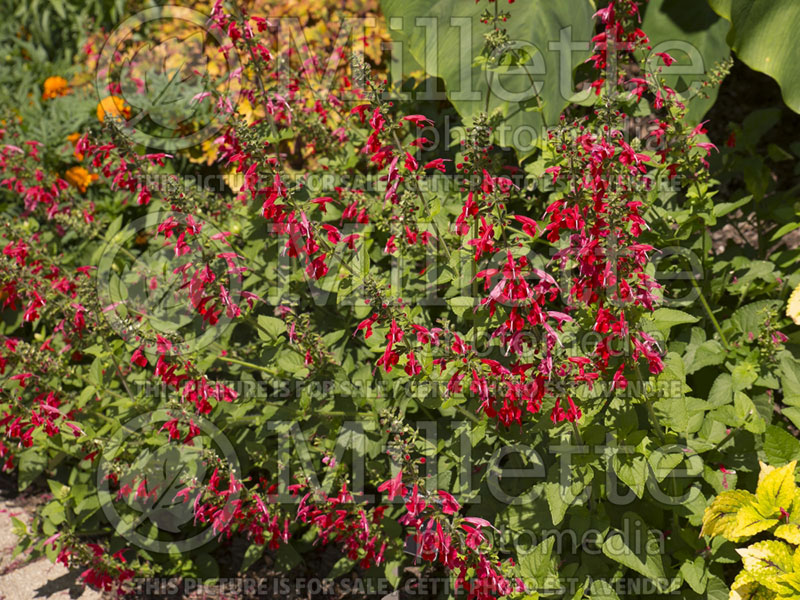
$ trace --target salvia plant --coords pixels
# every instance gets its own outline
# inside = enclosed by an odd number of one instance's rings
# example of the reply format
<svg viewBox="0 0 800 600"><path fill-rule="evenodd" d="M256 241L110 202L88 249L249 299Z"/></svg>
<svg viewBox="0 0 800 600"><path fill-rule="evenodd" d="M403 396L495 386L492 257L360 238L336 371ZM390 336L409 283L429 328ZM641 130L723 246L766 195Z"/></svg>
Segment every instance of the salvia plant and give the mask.
<svg viewBox="0 0 800 600"><path fill-rule="evenodd" d="M695 96L673 85L669 69L680 58L651 44L646 26L654 7L632 0L596 2L590 53L576 74L585 93L552 119L552 109L537 92L518 106L544 125L533 149L516 153L498 132L507 114L492 103L461 121L448 102L409 100L435 78L398 79L385 50L398 42L372 2L311 2L315 11L297 17L291 2L261 13L251 4L215 1L203 22L210 49L190 37L159 46L130 42L106 56L102 35L91 31L79 55L109 85L93 86L94 72L52 74L22 103L3 102L0 154L2 233L0 261L0 458L20 490L32 489L46 498L30 523L14 519L19 551L78 568L85 584L121 594L134 592L143 577L215 578L256 569L266 558L288 574L313 553L333 548L332 579L348 574L401 589L409 566L450 581L449 594L480 600L497 598L654 596L758 598L797 596L795 461L800 457L800 371L795 357L797 336L782 306L800 278L792 272L796 253L770 246L796 228L792 191L771 181L769 163L795 160L777 145L765 157L758 144L777 118L767 114L733 126L726 146L715 147L692 107L709 99L732 66L729 60L712 65ZM544 8L519 2L478 1L481 50L474 63L490 83L534 57L511 40L508 27ZM756 214L757 248L714 256L711 232L736 222L742 212ZM431 137L444 119L459 121L460 138L450 146ZM154 22L147 35L175 32Z"/></svg>

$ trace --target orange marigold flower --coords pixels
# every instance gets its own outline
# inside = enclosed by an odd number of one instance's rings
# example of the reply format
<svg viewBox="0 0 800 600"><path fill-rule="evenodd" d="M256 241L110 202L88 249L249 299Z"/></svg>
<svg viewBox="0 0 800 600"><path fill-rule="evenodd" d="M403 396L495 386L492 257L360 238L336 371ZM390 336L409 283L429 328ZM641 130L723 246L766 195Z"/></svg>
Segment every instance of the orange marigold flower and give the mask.
<svg viewBox="0 0 800 600"><path fill-rule="evenodd" d="M74 166L67 170L65 174L65 179L74 186L79 189L81 193L85 193L89 185L98 179L98 175L93 173L90 174L83 166Z"/></svg>
<svg viewBox="0 0 800 600"><path fill-rule="evenodd" d="M50 99L69 94L71 90L66 79L59 76L54 76L46 79L43 85L43 90L42 99L45 100Z"/></svg>
<svg viewBox="0 0 800 600"><path fill-rule="evenodd" d="M97 117L101 123L104 122L106 114L107 114L113 117L121 117L125 119L129 119L131 115L131 110L129 106L125 104L124 100L116 96L110 96L103 99L97 106Z"/></svg>

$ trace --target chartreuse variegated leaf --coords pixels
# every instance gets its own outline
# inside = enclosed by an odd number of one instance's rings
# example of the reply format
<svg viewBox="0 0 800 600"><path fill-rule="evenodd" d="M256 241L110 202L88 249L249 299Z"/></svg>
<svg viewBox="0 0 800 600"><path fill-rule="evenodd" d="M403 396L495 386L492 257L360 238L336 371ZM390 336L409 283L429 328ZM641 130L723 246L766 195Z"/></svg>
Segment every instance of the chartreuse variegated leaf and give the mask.
<svg viewBox="0 0 800 600"><path fill-rule="evenodd" d="M793 501L788 520L777 527L774 532L775 536L783 539L795 545L800 545L800 488L795 493L795 497ZM800 553L796 553L795 561L796 571L800 574Z"/></svg>
<svg viewBox="0 0 800 600"><path fill-rule="evenodd" d="M790 521L791 522L779 526L775 529L774 534L777 537L783 539L792 544L796 545L800 545L800 522Z"/></svg>
<svg viewBox="0 0 800 600"><path fill-rule="evenodd" d="M756 500L754 495L744 490L731 490L719 494L705 511L703 518L701 534L713 537L722 536L728 539L733 539L732 534L737 525L737 514L743 507L752 505Z"/></svg>
<svg viewBox="0 0 800 600"><path fill-rule="evenodd" d="M760 485L763 480L765 476L774 471L776 467L770 465L759 461L760 471L759 470L758 484Z"/></svg>
<svg viewBox="0 0 800 600"><path fill-rule="evenodd" d="M759 588L762 587L748 571L742 569L738 574L731 585L729 600L744 600L752 597L753 593Z"/></svg>
<svg viewBox="0 0 800 600"><path fill-rule="evenodd" d="M800 573L796 571L784 575L781 579L781 583L786 584L792 588L793 592L792 596L796 598L800 596Z"/></svg>
<svg viewBox="0 0 800 600"><path fill-rule="evenodd" d="M756 505L748 505L743 507L737 512L735 526L731 532L731 539L738 539L751 537L770 528L778 523L778 519L772 518L765 518L758 510Z"/></svg>
<svg viewBox="0 0 800 600"><path fill-rule="evenodd" d="M784 576L793 572L793 548L782 541L768 540L755 543L748 547L736 550L742 557L744 569L760 584L782 595L792 595L792 587L783 581Z"/></svg>
<svg viewBox="0 0 800 600"><path fill-rule="evenodd" d="M757 508L762 515L767 516L780 515L782 509L788 512L794 502L796 491L794 476L796 461L792 461L783 467L775 469L765 475L758 485L756 490Z"/></svg>
<svg viewBox="0 0 800 600"><path fill-rule="evenodd" d="M766 588L757 583L750 583L730 591L729 600L772 600L777 597L777 594L773 591Z"/></svg>

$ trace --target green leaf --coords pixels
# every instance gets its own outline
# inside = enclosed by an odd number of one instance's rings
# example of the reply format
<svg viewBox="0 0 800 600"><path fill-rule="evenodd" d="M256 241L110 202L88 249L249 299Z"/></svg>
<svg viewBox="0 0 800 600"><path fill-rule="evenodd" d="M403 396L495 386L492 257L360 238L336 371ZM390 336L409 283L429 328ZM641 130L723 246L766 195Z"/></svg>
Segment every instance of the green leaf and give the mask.
<svg viewBox="0 0 800 600"><path fill-rule="evenodd" d="M784 396L783 400L785 404L792 406L800 406L800 365L794 357L789 352L785 352L780 357L780 371L781 388ZM785 408L783 413L786 414Z"/></svg>
<svg viewBox="0 0 800 600"><path fill-rule="evenodd" d="M626 512L623 518L624 524L621 530L612 532L603 542L602 549L604 555L635 571L644 576L650 578L658 589L660 590L666 577L659 549L659 544L654 534L647 529L646 521L634 512Z"/></svg>
<svg viewBox="0 0 800 600"><path fill-rule="evenodd" d="M643 498L649 472L647 459L643 456L626 457L626 456L617 454L614 458L614 470L620 480L632 489L638 498Z"/></svg>
<svg viewBox="0 0 800 600"><path fill-rule="evenodd" d="M662 413L666 425L675 432L687 435L698 431L702 426L707 405L706 401L696 398L685 396L677 397L666 397L657 401L656 406Z"/></svg>
<svg viewBox="0 0 800 600"><path fill-rule="evenodd" d="M619 600L619 597L609 582L602 579L593 579L590 586L589 597L593 600Z"/></svg>
<svg viewBox="0 0 800 600"><path fill-rule="evenodd" d="M466 313L470 318L472 309L475 305L475 298L467 296L455 296L455 297L448 299L447 302L451 310L457 315L459 319L464 319Z"/></svg>
<svg viewBox="0 0 800 600"><path fill-rule="evenodd" d="M265 544L258 544L252 543L245 552L240 569L240 572L246 572L256 561L260 559L263 554L265 548Z"/></svg>
<svg viewBox="0 0 800 600"><path fill-rule="evenodd" d="M713 215L718 218L724 216L745 205L752 201L752 195L748 195L738 200L731 202L725 202L715 203L715 204L712 210Z"/></svg>
<svg viewBox="0 0 800 600"><path fill-rule="evenodd" d="M119 231L121 227L123 220L123 215L120 215L110 223L104 235L104 239L108 242L112 241L114 237Z"/></svg>
<svg viewBox="0 0 800 600"><path fill-rule="evenodd" d="M794 407L783 408L782 413L783 415L790 419L790 420L796 427L800 427L800 408Z"/></svg>
<svg viewBox="0 0 800 600"><path fill-rule="evenodd" d="M725 351L721 344L716 340L707 340L697 346L694 352L691 362L686 365L686 370L687 374L692 374L707 366L716 365L723 363L725 359Z"/></svg>
<svg viewBox="0 0 800 600"><path fill-rule="evenodd" d="M282 545L275 555L275 564L278 569L284 572L289 571L303 561L302 558L293 547L292 545L287 543Z"/></svg>
<svg viewBox="0 0 800 600"><path fill-rule="evenodd" d="M24 450L19 456L18 465L19 472L18 475L18 489L21 491L27 488L44 470L47 464L47 460L43 450L35 447Z"/></svg>
<svg viewBox="0 0 800 600"><path fill-rule="evenodd" d="M202 573L203 580L212 580L219 577L219 566L216 559L209 554L205 553L201 553L191 558L196 568L198 573Z"/></svg>
<svg viewBox="0 0 800 600"><path fill-rule="evenodd" d="M799 460L800 458L800 441L782 428L772 425L767 427L765 435L763 448L768 462L772 464L779 464Z"/></svg>
<svg viewBox="0 0 800 600"><path fill-rule="evenodd" d="M569 488L561 486L559 483L550 482L544 484L545 495L551 514L552 520L555 526L562 521L569 505L574 499L570 493Z"/></svg>
<svg viewBox="0 0 800 600"><path fill-rule="evenodd" d="M259 315L257 321L259 326L258 331L259 336L262 340L269 341L273 341L281 334L287 330L285 322L278 318L264 315Z"/></svg>
<svg viewBox="0 0 800 600"><path fill-rule="evenodd" d="M554 125L574 92L571 72L589 56L587 43L585 49L566 51L566 44L589 41L594 32L593 5L587 0L533 0L504 7L512 14L504 25L510 39L530 56L526 67L514 67L514 74L496 72L489 77L484 70L485 59L482 55L484 36L490 29L480 22L480 16L486 8L485 4L458 0L380 0L392 36L431 77L440 77L444 82L447 97L465 121L469 122L485 110L488 96L488 112L500 111L505 122L494 130L500 144L528 154L535 146L536 140L531 143L531 134L540 135L544 123ZM564 52L560 52L550 46L563 42ZM539 112L536 89L544 109ZM529 132L520 140L520 131ZM567 68L561 67L563 59Z"/></svg>
<svg viewBox="0 0 800 600"><path fill-rule="evenodd" d="M731 374L723 373L716 378L712 386L708 396L709 407L713 409L732 403L733 399L733 388Z"/></svg>
<svg viewBox="0 0 800 600"><path fill-rule="evenodd" d="M731 376L731 384L734 392L741 391L750 388L758 377L758 370L757 366L749 362L744 362L736 365L732 371Z"/></svg>
<svg viewBox="0 0 800 600"><path fill-rule="evenodd" d="M706 596L707 600L729 600L729 589L724 580L720 577L719 577L710 573L708 575L708 581L706 587Z"/></svg>
<svg viewBox="0 0 800 600"><path fill-rule="evenodd" d="M668 452L667 449L657 449L652 452L648 458L648 462L657 481L661 483L684 459L684 453L678 446L676 451Z"/></svg>
<svg viewBox="0 0 800 600"><path fill-rule="evenodd" d="M520 572L525 580L534 582L536 587L543 588L548 586L549 577L557 577L556 563L552 554L554 543L556 538L552 536L545 539L539 544L519 559Z"/></svg>
<svg viewBox="0 0 800 600"><path fill-rule="evenodd" d="M698 557L691 561L685 561L679 570L684 579L696 593L701 594L705 592L708 579L707 577L704 558Z"/></svg>
<svg viewBox="0 0 800 600"><path fill-rule="evenodd" d="M729 38L731 46L741 60L753 69L767 74L777 81L781 88L784 101L794 112L800 112L800 52L796 43L787 42L794 39L800 27L800 4L794 0L732 0L730 10L730 19L733 25Z"/></svg>
<svg viewBox="0 0 800 600"><path fill-rule="evenodd" d="M707 0L710 6L718 15L727 20L730 21L731 17L731 6L732 0Z"/></svg>
<svg viewBox="0 0 800 600"><path fill-rule="evenodd" d="M652 313L649 318L653 327L664 335L668 335L671 328L677 325L689 323L696 323L699 318L682 311L676 309L666 308L659 308Z"/></svg>
<svg viewBox="0 0 800 600"><path fill-rule="evenodd" d="M747 334L752 333L755 337L759 334L762 328L765 317L765 311L772 308L780 307L781 301L771 300L760 300L737 309L731 316L729 322L737 332Z"/></svg>
<svg viewBox="0 0 800 600"><path fill-rule="evenodd" d="M401 580L400 569L402 565L402 560L395 560L393 561L388 561L385 565L384 569L384 573L387 579L392 586L392 587L396 589Z"/></svg>
<svg viewBox="0 0 800 600"><path fill-rule="evenodd" d="M24 537L27 533L27 525L21 520L16 517L11 516L12 526L14 533L19 537Z"/></svg>
<svg viewBox="0 0 800 600"><path fill-rule="evenodd" d="M335 579L352 571L356 563L356 561L346 556L339 559L333 566L327 575L328 578Z"/></svg>
<svg viewBox="0 0 800 600"><path fill-rule="evenodd" d="M770 236L770 241L774 241L781 238L787 234L800 228L800 223L796 222L791 222L783 225Z"/></svg>
<svg viewBox="0 0 800 600"><path fill-rule="evenodd" d="M89 375L89 380L96 388L101 389L103 388L103 381L104 377L103 372L103 364L101 358L97 356L90 367L88 377Z"/></svg>

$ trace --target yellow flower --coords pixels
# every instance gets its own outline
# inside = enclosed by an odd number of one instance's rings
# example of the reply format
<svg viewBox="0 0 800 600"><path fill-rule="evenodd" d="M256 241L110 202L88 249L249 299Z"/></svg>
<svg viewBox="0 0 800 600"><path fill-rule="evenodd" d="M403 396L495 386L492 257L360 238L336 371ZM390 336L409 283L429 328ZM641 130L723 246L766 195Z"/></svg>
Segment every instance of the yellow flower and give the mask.
<svg viewBox="0 0 800 600"><path fill-rule="evenodd" d="M106 114L107 114L113 117L121 117L125 119L129 119L131 115L131 111L130 107L126 105L123 99L116 96L108 96L101 101L97 107L97 117L101 123L104 122Z"/></svg>
<svg viewBox="0 0 800 600"><path fill-rule="evenodd" d="M794 322L796 324L800 325L800 285L798 285L791 294L787 303L786 312L786 316L790 317Z"/></svg>
<svg viewBox="0 0 800 600"><path fill-rule="evenodd" d="M70 183L81 191L81 193L85 193L88 186L93 182L98 179L98 175L93 173L91 175L84 167L78 166L74 166L67 170L65 174L65 179Z"/></svg>
<svg viewBox="0 0 800 600"><path fill-rule="evenodd" d="M46 79L43 86L44 90L41 98L44 100L50 99L69 94L71 90L66 79L59 76L54 76Z"/></svg>

